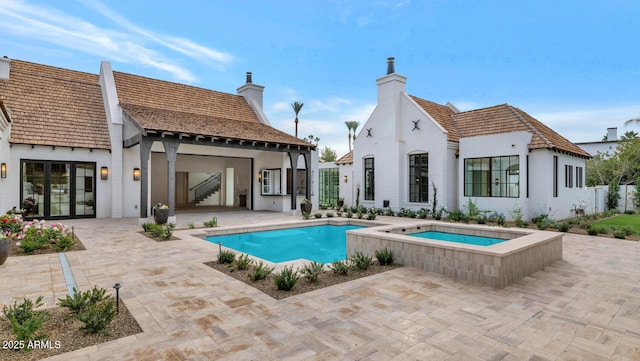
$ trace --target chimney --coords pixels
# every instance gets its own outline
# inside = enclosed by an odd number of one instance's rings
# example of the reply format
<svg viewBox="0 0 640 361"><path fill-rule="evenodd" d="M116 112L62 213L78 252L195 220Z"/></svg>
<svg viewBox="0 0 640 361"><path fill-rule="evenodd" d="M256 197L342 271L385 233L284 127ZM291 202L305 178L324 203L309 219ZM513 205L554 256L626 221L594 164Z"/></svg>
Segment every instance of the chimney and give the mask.
<svg viewBox="0 0 640 361"><path fill-rule="evenodd" d="M390 102L393 104L399 99L400 94L406 93L406 77L395 72L394 65L394 58L390 56L387 60L387 74L384 76L376 80L378 88L378 105ZM394 104L389 106L395 106Z"/></svg>
<svg viewBox="0 0 640 361"><path fill-rule="evenodd" d="M5 57L0 58L0 80L9 80L11 58L10 60L7 56L3 56Z"/></svg>
<svg viewBox="0 0 640 361"><path fill-rule="evenodd" d="M387 70L386 74L388 75L394 73L395 73L394 64L395 57L388 57L387 60Z"/></svg>
<svg viewBox="0 0 640 361"><path fill-rule="evenodd" d="M613 127L611 128L607 128L607 141L617 141L617 127Z"/></svg>
<svg viewBox="0 0 640 361"><path fill-rule="evenodd" d="M247 71L246 76L246 83L237 89L238 95L243 96L249 105L258 113L262 113L263 103L263 98L264 86L258 85L252 83L252 73Z"/></svg>

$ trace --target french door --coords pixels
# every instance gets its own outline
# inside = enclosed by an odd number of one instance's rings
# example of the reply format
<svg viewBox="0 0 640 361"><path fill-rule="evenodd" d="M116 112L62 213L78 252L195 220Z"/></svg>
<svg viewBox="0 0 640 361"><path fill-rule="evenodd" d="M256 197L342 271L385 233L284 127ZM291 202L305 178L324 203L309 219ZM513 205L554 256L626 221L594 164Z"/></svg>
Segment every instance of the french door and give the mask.
<svg viewBox="0 0 640 361"><path fill-rule="evenodd" d="M25 210L25 216L29 218L43 218L47 219L95 217L96 163L34 160L21 160L21 208Z"/></svg>

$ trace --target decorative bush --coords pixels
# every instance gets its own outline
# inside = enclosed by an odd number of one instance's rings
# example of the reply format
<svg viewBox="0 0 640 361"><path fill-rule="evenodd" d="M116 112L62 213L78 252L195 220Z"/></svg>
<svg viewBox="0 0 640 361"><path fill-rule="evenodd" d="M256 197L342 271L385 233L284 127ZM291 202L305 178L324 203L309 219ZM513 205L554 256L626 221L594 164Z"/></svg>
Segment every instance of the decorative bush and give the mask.
<svg viewBox="0 0 640 361"><path fill-rule="evenodd" d="M314 217L318 219L322 217L322 213L316 213L315 212Z"/></svg>
<svg viewBox="0 0 640 361"><path fill-rule="evenodd" d="M367 220L375 220L377 215L377 211L376 213L375 209L371 209L367 214Z"/></svg>
<svg viewBox="0 0 640 361"><path fill-rule="evenodd" d="M65 299L58 299L58 304L59 306L68 308L72 314L78 314L90 306L105 301L108 297L106 294L106 289L102 288L98 289L95 285L91 291L79 292L74 287L74 292L73 296L67 295Z"/></svg>
<svg viewBox="0 0 640 361"><path fill-rule="evenodd" d="M327 212L326 215L327 218L331 218L334 217L334 213L332 212Z"/></svg>
<svg viewBox="0 0 640 361"><path fill-rule="evenodd" d="M238 270L247 270L250 266L252 264L252 260L249 258L248 254L241 254L235 261L234 263Z"/></svg>
<svg viewBox="0 0 640 361"><path fill-rule="evenodd" d="M372 257L365 254L361 252L357 252L352 256L350 258L350 262L352 266L359 270L365 270L374 263Z"/></svg>
<svg viewBox="0 0 640 361"><path fill-rule="evenodd" d="M19 241L18 245L28 254L32 254L35 250L53 247L59 251L71 248L74 244L71 233L71 228L60 223L52 223L48 226L45 221L34 220L26 223L23 228L21 233L14 237Z"/></svg>
<svg viewBox="0 0 640 361"><path fill-rule="evenodd" d="M74 316L86 325L80 328L93 334L103 332L110 322L114 319L117 314L117 310L115 305L115 301L111 298L110 298L102 302L89 304L89 305Z"/></svg>
<svg viewBox="0 0 640 361"><path fill-rule="evenodd" d="M153 237L159 238L163 240L167 240L171 238L175 224L173 223L157 224L153 223L147 225L148 231Z"/></svg>
<svg viewBox="0 0 640 361"><path fill-rule="evenodd" d="M324 265L315 261L307 265L304 265L300 273L308 280L315 283L319 281L319 276L325 272Z"/></svg>
<svg viewBox="0 0 640 361"><path fill-rule="evenodd" d="M390 265L394 263L395 259L395 257L393 251L389 250L388 248L384 248L384 249L377 250L375 251L375 255L380 265Z"/></svg>
<svg viewBox="0 0 640 361"><path fill-rule="evenodd" d="M23 228L24 222L21 217L16 216L15 214L11 214L7 213L0 217L0 231L6 234L10 238L15 238L21 232Z"/></svg>
<svg viewBox="0 0 640 361"><path fill-rule="evenodd" d="M330 267L334 274L341 275L347 275L348 273L352 268L350 264L346 261L340 260L342 261L335 261L331 263Z"/></svg>
<svg viewBox="0 0 640 361"><path fill-rule="evenodd" d="M204 226L207 227L216 227L218 223L217 222L217 217L213 217L211 220L205 221L203 223Z"/></svg>
<svg viewBox="0 0 640 361"><path fill-rule="evenodd" d="M235 258L235 254L230 251L224 250L218 253L217 262L223 264L230 264L234 262Z"/></svg>
<svg viewBox="0 0 640 361"><path fill-rule="evenodd" d="M264 279L272 272L274 268L270 268L267 266L261 261L258 264L254 265L254 266L248 276L249 279L253 282Z"/></svg>
<svg viewBox="0 0 640 361"><path fill-rule="evenodd" d="M571 227L571 223L568 221L563 221L558 224L558 230L561 232L567 232L569 231Z"/></svg>
<svg viewBox="0 0 640 361"><path fill-rule="evenodd" d="M294 286L298 280L298 271L293 271L293 266L285 267L281 272L274 274L274 280L278 290L290 291Z"/></svg>
<svg viewBox="0 0 640 361"><path fill-rule="evenodd" d="M16 336L16 340L21 341L25 341L42 340L48 337L43 333L35 334L43 325L46 320L49 316L48 312L44 310L35 310L35 308L41 307L43 297L39 296L34 303L33 301L27 298L24 298L21 304L14 302L13 306L4 306L2 311L11 324L12 329L12 333Z"/></svg>
<svg viewBox="0 0 640 361"><path fill-rule="evenodd" d="M617 229L615 231L614 229L613 236L616 238L621 239L625 239L626 235L627 234L623 231L625 230Z"/></svg>
<svg viewBox="0 0 640 361"><path fill-rule="evenodd" d="M305 212L303 210L302 215L303 219L308 220L310 219L310 216L311 214L307 212Z"/></svg>

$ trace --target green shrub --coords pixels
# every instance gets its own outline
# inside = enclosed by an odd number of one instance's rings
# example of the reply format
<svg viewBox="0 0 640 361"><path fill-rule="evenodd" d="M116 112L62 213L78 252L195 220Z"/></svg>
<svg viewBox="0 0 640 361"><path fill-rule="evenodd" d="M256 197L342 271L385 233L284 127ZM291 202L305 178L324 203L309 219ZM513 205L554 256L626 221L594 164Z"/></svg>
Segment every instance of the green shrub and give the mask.
<svg viewBox="0 0 640 361"><path fill-rule="evenodd" d="M205 227L216 227L218 223L217 222L217 217L213 217L211 220L205 221L203 223Z"/></svg>
<svg viewBox="0 0 640 361"><path fill-rule="evenodd" d="M223 264L230 264L234 262L235 258L235 254L233 252L226 250L224 250L219 253L217 258L217 262Z"/></svg>
<svg viewBox="0 0 640 361"><path fill-rule="evenodd" d="M353 213L350 209L348 210L347 211L345 216L347 217L345 218L351 218L353 217Z"/></svg>
<svg viewBox="0 0 640 361"><path fill-rule="evenodd" d="M373 258L361 252L357 252L352 256L350 258L350 262L352 266L359 270L365 270L370 266L373 264Z"/></svg>
<svg viewBox="0 0 640 361"><path fill-rule="evenodd" d="M607 234L609 231L609 227L602 225L594 224L590 224L587 229L587 233L590 235Z"/></svg>
<svg viewBox="0 0 640 361"><path fill-rule="evenodd" d="M44 310L35 310L35 308L41 307L43 297L39 296L35 302L27 298L24 298L21 304L14 302L13 306L3 306L3 312L5 316L11 323L12 332L18 341L29 341L46 339L47 335L43 333L35 334L43 325L46 320L49 316L48 312Z"/></svg>
<svg viewBox="0 0 640 361"><path fill-rule="evenodd" d="M616 229L615 231L614 229L613 236L616 238L621 239L625 239L626 235L626 233L624 231L620 229Z"/></svg>
<svg viewBox="0 0 640 361"><path fill-rule="evenodd" d="M342 217L343 214L342 211L337 211L336 214L338 217Z"/></svg>
<svg viewBox="0 0 640 361"><path fill-rule="evenodd" d="M153 237L162 239L163 240L167 240L171 238L175 225L174 223L158 224L153 223L148 225L149 232Z"/></svg>
<svg viewBox="0 0 640 361"><path fill-rule="evenodd" d="M274 268L270 268L263 263L263 261L260 261L260 262L254 265L248 276L249 279L253 282L264 279L272 272Z"/></svg>
<svg viewBox="0 0 640 361"><path fill-rule="evenodd" d="M388 248L384 248L384 249L377 250L375 251L375 255L380 265L390 265L394 263L395 259L395 257L393 251L389 250Z"/></svg>
<svg viewBox="0 0 640 361"><path fill-rule="evenodd" d="M630 225L626 225L620 228L625 234L627 236L631 236L636 234L636 232L634 228Z"/></svg>
<svg viewBox="0 0 640 361"><path fill-rule="evenodd" d="M367 216L366 219L369 220L375 220L378 214L375 209L373 209L373 208L368 211L370 212L367 212Z"/></svg>
<svg viewBox="0 0 640 361"><path fill-rule="evenodd" d="M316 217L317 219L322 218L322 213L318 213L320 212L314 214L315 219Z"/></svg>
<svg viewBox="0 0 640 361"><path fill-rule="evenodd" d="M506 219L504 215L504 214L497 212L494 211L488 218L488 221L491 222L495 223L501 226L505 226L506 224Z"/></svg>
<svg viewBox="0 0 640 361"><path fill-rule="evenodd" d="M85 324L81 329L85 330L92 334L103 332L104 330L115 317L117 313L114 299L109 299L101 302L88 305L88 306L75 315L77 319Z"/></svg>
<svg viewBox="0 0 640 361"><path fill-rule="evenodd" d="M631 209L627 210L626 211L625 209L624 214L628 214L631 215L636 213L635 210Z"/></svg>
<svg viewBox="0 0 640 361"><path fill-rule="evenodd" d="M315 283L319 281L319 276L325 272L324 265L318 262L314 262L304 265L300 273L308 280Z"/></svg>
<svg viewBox="0 0 640 361"><path fill-rule="evenodd" d="M327 212L326 215L327 218L331 218L334 217L334 213L332 212Z"/></svg>
<svg viewBox="0 0 640 361"><path fill-rule="evenodd" d="M568 221L563 221L558 224L558 230L561 232L567 232L569 231L571 227L571 223Z"/></svg>
<svg viewBox="0 0 640 361"><path fill-rule="evenodd" d="M456 209L449 213L449 217L448 217L450 221L455 222L461 221L462 219L465 215L463 211L459 209Z"/></svg>
<svg viewBox="0 0 640 361"><path fill-rule="evenodd" d="M279 290L290 291L295 285L299 278L297 270L293 272L293 266L289 267L285 267L281 272L274 274L274 281L278 289Z"/></svg>
<svg viewBox="0 0 640 361"><path fill-rule="evenodd" d="M347 275L348 273L352 268L350 264L346 261L343 260L339 261L335 261L331 263L330 268L333 272L334 274L341 275Z"/></svg>
<svg viewBox="0 0 640 361"><path fill-rule="evenodd" d="M79 292L74 287L74 292L73 296L67 295L65 299L58 299L58 304L59 306L68 308L72 314L78 314L89 306L94 305L103 301L107 299L106 293L106 289L102 288L98 289L95 285L91 291Z"/></svg>
<svg viewBox="0 0 640 361"><path fill-rule="evenodd" d="M483 213L476 218L477 223L480 224L486 224L488 220L488 219Z"/></svg>
<svg viewBox="0 0 640 361"><path fill-rule="evenodd" d="M247 270L250 266L252 264L252 260L249 258L248 254L241 254L234 262L234 263L238 270Z"/></svg>
<svg viewBox="0 0 640 361"><path fill-rule="evenodd" d="M146 223L146 222L141 225L143 229L144 232L149 232L149 229L150 223Z"/></svg>
<svg viewBox="0 0 640 361"><path fill-rule="evenodd" d="M389 216L394 216L394 212L391 208L387 208L384 213L384 215Z"/></svg>
<svg viewBox="0 0 640 361"><path fill-rule="evenodd" d="M306 212L303 211L302 214L303 219L305 220L309 220L311 215L310 213Z"/></svg>

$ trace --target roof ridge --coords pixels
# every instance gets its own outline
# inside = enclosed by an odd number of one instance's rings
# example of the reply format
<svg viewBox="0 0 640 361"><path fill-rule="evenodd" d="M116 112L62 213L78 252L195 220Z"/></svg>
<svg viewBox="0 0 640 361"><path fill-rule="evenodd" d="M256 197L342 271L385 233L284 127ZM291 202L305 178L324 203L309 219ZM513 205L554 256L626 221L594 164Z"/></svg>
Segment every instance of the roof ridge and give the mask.
<svg viewBox="0 0 640 361"><path fill-rule="evenodd" d="M517 111L510 105L506 103L503 105L505 106L528 128L542 140L549 148L553 148L555 147L553 143L547 138L532 124L527 120Z"/></svg>
<svg viewBox="0 0 640 361"><path fill-rule="evenodd" d="M450 118L451 122L452 123L455 130L457 131L460 138L464 138L465 137L463 132L462 131L459 127L455 120L454 114L459 114L461 113L453 113L453 114L449 114L448 117Z"/></svg>
<svg viewBox="0 0 640 361"><path fill-rule="evenodd" d="M118 73L130 76L147 79L153 81L165 83L172 84L184 87L198 89L210 92L228 95L236 96L241 97L241 95L232 93L219 91L207 88L181 83L173 81L166 80L135 74L118 71L113 70L113 73Z"/></svg>

